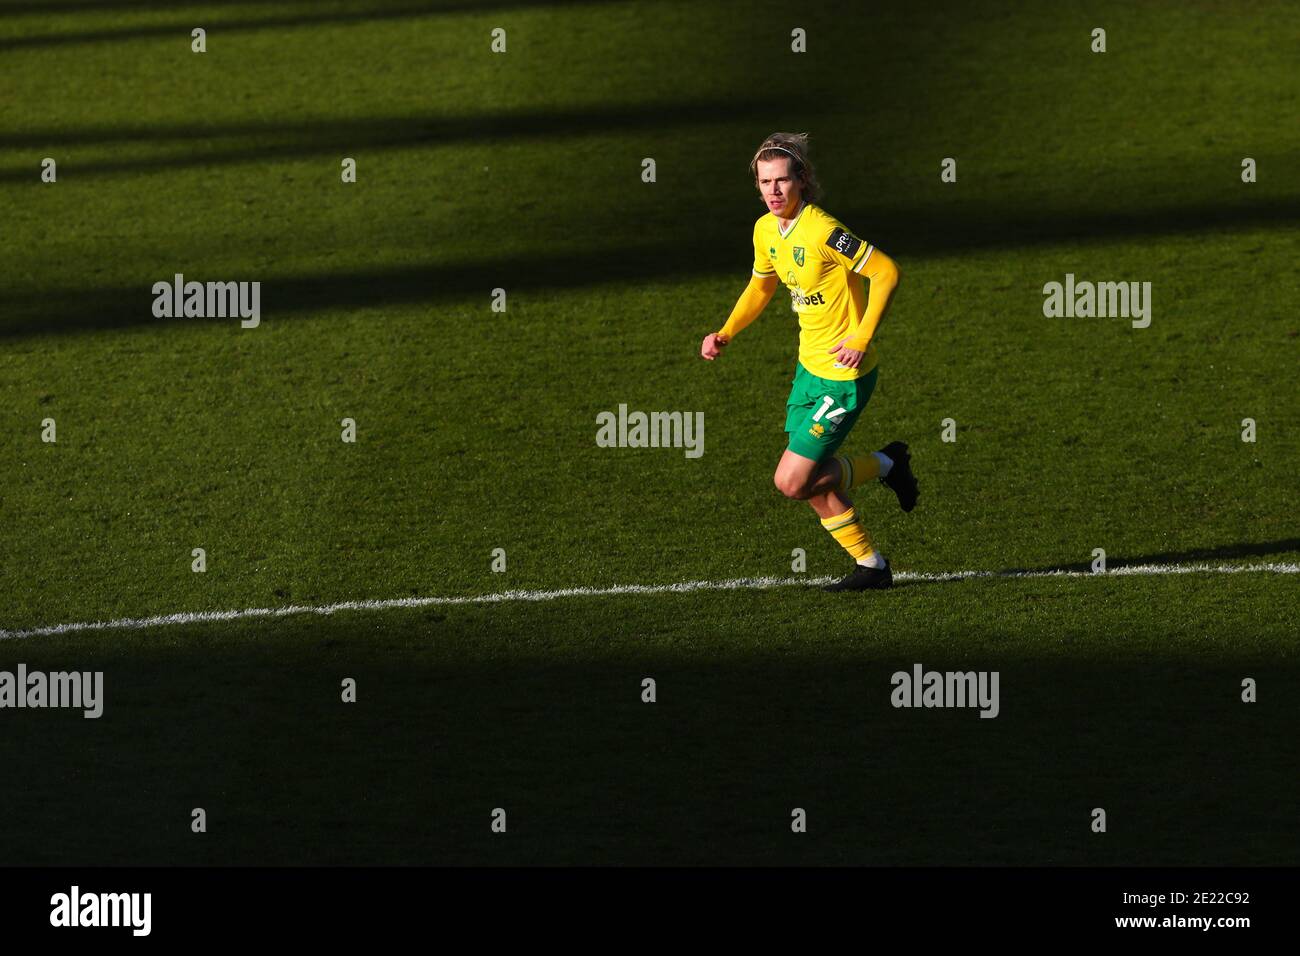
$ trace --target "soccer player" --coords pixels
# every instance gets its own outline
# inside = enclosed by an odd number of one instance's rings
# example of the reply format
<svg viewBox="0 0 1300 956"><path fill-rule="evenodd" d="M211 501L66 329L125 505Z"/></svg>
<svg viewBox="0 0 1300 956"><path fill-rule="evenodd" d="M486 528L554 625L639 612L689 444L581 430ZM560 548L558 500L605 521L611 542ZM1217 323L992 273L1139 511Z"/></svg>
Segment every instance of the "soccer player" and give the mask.
<svg viewBox="0 0 1300 956"><path fill-rule="evenodd" d="M894 491L904 512L914 509L919 493L906 444L895 440L877 452L855 455L836 454L868 402L877 380L877 352L873 337L900 280L897 265L880 250L860 239L815 203L821 191L808 155L807 134L773 133L760 146L749 166L768 211L754 223L752 277L722 329L703 338L701 357L713 361L738 333L755 320L769 303L781 278L788 286L801 328L798 361L786 410L785 430L790 440L773 476L776 487L789 498L808 501L826 529L855 561L854 569L826 591L880 589L892 586L889 561L876 552L848 493L874 477Z"/></svg>

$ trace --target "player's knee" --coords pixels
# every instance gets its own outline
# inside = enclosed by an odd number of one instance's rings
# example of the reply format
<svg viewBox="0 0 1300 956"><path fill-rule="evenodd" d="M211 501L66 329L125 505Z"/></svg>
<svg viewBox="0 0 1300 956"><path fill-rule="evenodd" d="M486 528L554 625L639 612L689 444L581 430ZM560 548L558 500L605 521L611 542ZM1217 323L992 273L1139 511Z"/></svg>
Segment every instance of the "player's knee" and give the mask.
<svg viewBox="0 0 1300 956"><path fill-rule="evenodd" d="M778 472L774 477L774 484L781 493L788 498L796 500L806 499L808 496L806 483L797 476Z"/></svg>

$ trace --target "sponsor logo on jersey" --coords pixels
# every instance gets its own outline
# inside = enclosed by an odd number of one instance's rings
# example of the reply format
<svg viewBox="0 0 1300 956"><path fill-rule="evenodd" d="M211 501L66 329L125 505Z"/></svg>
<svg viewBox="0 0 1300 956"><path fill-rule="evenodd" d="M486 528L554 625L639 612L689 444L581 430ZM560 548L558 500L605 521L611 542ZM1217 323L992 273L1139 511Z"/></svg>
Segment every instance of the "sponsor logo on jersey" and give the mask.
<svg viewBox="0 0 1300 956"><path fill-rule="evenodd" d="M820 292L810 295L805 295L801 290L796 288L791 290L792 306L825 305L824 293Z"/></svg>

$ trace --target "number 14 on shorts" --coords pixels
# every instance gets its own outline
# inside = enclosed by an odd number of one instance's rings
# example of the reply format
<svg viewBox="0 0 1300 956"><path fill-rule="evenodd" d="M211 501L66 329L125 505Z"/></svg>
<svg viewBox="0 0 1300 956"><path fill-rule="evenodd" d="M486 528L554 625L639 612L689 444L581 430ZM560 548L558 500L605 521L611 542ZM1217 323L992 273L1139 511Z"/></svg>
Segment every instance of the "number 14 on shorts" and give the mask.
<svg viewBox="0 0 1300 956"><path fill-rule="evenodd" d="M834 397L830 396L823 396L821 408L815 413L812 420L816 422L820 421L824 415L827 420L834 427L840 423L840 418L847 413L847 409L843 407L837 408L827 414L827 410L836 403Z"/></svg>

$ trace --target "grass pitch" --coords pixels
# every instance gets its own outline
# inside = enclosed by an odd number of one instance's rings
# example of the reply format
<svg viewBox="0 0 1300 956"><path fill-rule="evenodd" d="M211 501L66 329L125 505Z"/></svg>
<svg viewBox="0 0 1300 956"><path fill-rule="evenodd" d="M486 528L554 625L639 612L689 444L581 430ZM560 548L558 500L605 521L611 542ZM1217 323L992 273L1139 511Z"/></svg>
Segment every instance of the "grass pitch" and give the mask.
<svg viewBox="0 0 1300 956"><path fill-rule="evenodd" d="M0 292L0 628L294 604L785 575L802 547L810 576L841 573L846 559L809 511L772 488L797 332L780 298L713 364L696 356L748 280L750 225L762 211L744 168L755 145L773 129L810 130L827 209L900 262L904 280L880 331L881 383L847 447L910 441L923 498L904 516L883 488L859 492L872 534L900 571L1086 569L1097 547L1119 564L1297 561L1295 384L1300 203L1292 6L1174 4L789 6L664 3L117 3L0 4L0 54L6 62L0 145L6 279ZM843 597L796 589L584 598L111 631L0 641L0 668L104 670L106 716L3 710L0 863L1297 863L1297 576L1245 574L914 582L887 594ZM893 709L889 675L913 665L1001 671L1002 714ZM152 317L152 283L173 277L262 281L262 324ZM705 412L705 454L596 447L596 414L619 407ZM1042 316L1044 282L1151 281L1153 322ZM209 833L190 833L191 808L208 810ZM808 834L790 833L791 808L808 810ZM488 831L494 807L508 810L508 834ZM358 680L358 703L339 702L342 678ZM957 183L939 181L942 158L958 159ZM1092 808L1108 810L1108 832L1089 831ZM1259 703L1240 702L1243 678L1258 681ZM641 703L642 678L658 681L659 702ZM808 53L789 52L793 28L807 30ZM207 29L207 53L189 51L193 27ZM39 181L44 157L57 160L58 183ZM344 157L357 159L357 183L339 181ZM357 443L340 442L341 419L357 421ZM1107 53L1089 51L1096 26L1107 29ZM507 30L507 53L489 51L495 27ZM207 572L190 572L194 547L207 550Z"/></svg>

